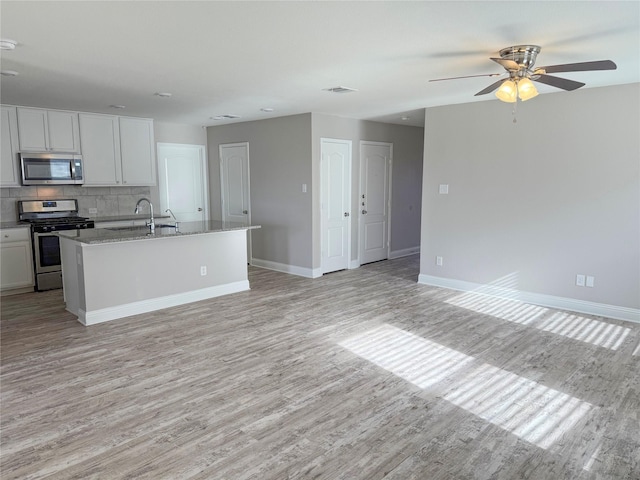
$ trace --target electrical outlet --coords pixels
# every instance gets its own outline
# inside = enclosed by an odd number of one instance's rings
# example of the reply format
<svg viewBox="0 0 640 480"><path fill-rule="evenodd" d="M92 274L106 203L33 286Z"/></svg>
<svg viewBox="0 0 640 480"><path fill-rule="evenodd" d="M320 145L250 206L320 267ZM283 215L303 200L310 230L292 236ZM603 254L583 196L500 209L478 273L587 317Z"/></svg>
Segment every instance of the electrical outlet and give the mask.
<svg viewBox="0 0 640 480"><path fill-rule="evenodd" d="M207 274L207 267L205 266L201 266L200 269L200 275L202 276L206 276Z"/></svg>
<svg viewBox="0 0 640 480"><path fill-rule="evenodd" d="M98 213L98 209L96 208L89 208L88 210L89 214L96 214Z"/></svg>
<svg viewBox="0 0 640 480"><path fill-rule="evenodd" d="M586 279L586 287L591 287L591 288L595 286L595 277L593 276L587 276Z"/></svg>
<svg viewBox="0 0 640 480"><path fill-rule="evenodd" d="M576 277L576 285L579 286L584 287L585 285L585 275L579 274L577 274Z"/></svg>
<svg viewBox="0 0 640 480"><path fill-rule="evenodd" d="M442 266L443 264L443 257L441 256L436 256L436 265L438 266Z"/></svg>

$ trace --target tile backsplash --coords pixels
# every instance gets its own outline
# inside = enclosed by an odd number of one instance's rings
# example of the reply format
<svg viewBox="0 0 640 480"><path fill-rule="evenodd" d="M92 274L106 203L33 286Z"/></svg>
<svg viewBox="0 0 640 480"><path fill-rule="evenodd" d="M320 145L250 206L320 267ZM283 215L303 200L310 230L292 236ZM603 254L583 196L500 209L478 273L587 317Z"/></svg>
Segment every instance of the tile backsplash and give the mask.
<svg viewBox="0 0 640 480"><path fill-rule="evenodd" d="M17 200L46 199L77 199L80 215L94 218L123 215L132 215L134 211L136 202L142 197L147 197L154 203L157 199L151 197L157 195L157 187L87 187L67 185L63 186L30 186L6 188L0 188L0 213L2 222L16 221L18 217L17 206ZM97 208L97 213L89 213L89 208Z"/></svg>

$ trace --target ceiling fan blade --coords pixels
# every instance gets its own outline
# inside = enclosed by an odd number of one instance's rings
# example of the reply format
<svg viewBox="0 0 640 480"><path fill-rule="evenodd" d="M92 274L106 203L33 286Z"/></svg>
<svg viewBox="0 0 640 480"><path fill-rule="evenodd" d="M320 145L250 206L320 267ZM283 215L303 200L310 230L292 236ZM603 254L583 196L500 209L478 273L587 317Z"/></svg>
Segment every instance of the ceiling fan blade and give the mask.
<svg viewBox="0 0 640 480"><path fill-rule="evenodd" d="M545 84L568 91L575 90L585 85L584 83L553 76L540 74L535 77L530 78L534 81Z"/></svg>
<svg viewBox="0 0 640 480"><path fill-rule="evenodd" d="M494 83L482 90L475 94L474 96L478 96L483 95L490 93L498 88L502 84L504 80L498 80L498 81Z"/></svg>
<svg viewBox="0 0 640 480"><path fill-rule="evenodd" d="M490 59L504 67L505 69L510 70L516 70L516 71L520 69L520 65L516 62L512 60L500 58L490 58Z"/></svg>
<svg viewBox="0 0 640 480"><path fill-rule="evenodd" d="M538 67L534 70L544 70L545 73L555 73L568 72L585 71L608 70L613 70L617 69L617 65L612 60L602 60L600 61L595 61L576 63L555 65L543 67Z"/></svg>
<svg viewBox="0 0 640 480"><path fill-rule="evenodd" d="M504 75L501 73L495 73L491 74L486 74L470 75L466 76L450 77L447 78L431 79L427 81L431 82L460 79L468 78L481 77L492 77Z"/></svg>

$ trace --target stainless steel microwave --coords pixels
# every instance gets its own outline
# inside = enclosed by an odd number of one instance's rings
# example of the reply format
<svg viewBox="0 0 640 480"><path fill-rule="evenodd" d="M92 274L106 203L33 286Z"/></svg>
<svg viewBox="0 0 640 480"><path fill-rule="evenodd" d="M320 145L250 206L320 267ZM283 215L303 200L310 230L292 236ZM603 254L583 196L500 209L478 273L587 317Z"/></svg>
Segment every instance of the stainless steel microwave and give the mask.
<svg viewBox="0 0 640 480"><path fill-rule="evenodd" d="M47 153L30 153L24 152L20 154L21 163L22 185L59 185L70 184L79 185L84 183L82 160L82 156L75 154L67 154L59 153L55 154Z"/></svg>

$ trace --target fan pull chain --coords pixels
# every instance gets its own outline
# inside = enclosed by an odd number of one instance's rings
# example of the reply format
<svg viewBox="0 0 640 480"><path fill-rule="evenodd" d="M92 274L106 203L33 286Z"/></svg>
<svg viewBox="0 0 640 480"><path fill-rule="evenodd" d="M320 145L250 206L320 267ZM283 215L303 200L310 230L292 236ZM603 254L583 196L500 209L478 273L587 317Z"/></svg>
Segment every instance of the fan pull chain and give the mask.
<svg viewBox="0 0 640 480"><path fill-rule="evenodd" d="M517 122L517 116L516 118L517 113L517 109L518 99L516 95L516 100L513 104L512 114L513 116L513 123L516 124Z"/></svg>

